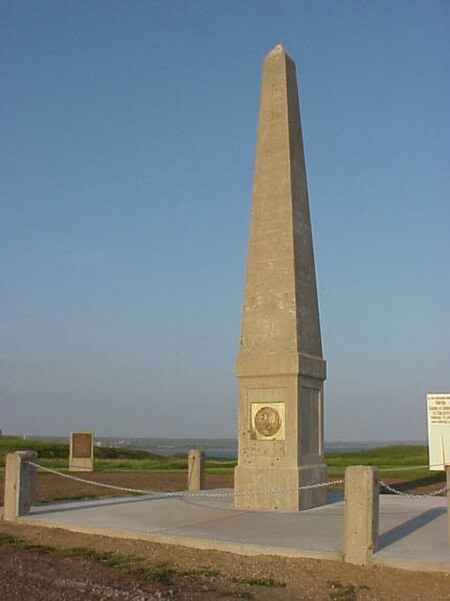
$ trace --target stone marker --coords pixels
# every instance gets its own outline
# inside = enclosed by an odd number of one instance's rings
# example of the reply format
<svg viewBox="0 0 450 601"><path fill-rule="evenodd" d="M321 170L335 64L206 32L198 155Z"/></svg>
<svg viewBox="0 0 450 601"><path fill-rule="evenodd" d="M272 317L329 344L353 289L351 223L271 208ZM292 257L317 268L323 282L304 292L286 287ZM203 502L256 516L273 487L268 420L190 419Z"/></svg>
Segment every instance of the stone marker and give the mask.
<svg viewBox="0 0 450 601"><path fill-rule="evenodd" d="M90 431L83 432L71 432L70 437L69 471L94 471L94 450L93 448L94 432Z"/></svg>
<svg viewBox="0 0 450 601"><path fill-rule="evenodd" d="M19 517L29 514L31 506L34 504L36 487L36 468L28 463L28 461L37 462L37 453L30 451L20 451L13 453L7 454L5 468L4 518L5 521L14 521Z"/></svg>
<svg viewBox="0 0 450 601"><path fill-rule="evenodd" d="M240 349L237 361L237 374L240 383L239 402L239 441L238 464L235 470L235 505L241 507L297 510L323 504L326 500L326 488L299 491L298 487L326 481L326 473L323 452L323 382L326 377L326 364L322 357L322 351L310 215L301 129L295 65L281 46L277 46L265 57L261 97L251 225ZM263 494L268 489L276 489L277 493Z"/></svg>
<svg viewBox="0 0 450 601"><path fill-rule="evenodd" d="M349 466L345 472L344 530L344 561L360 565L366 565L378 547L379 511L379 493L378 470L368 466Z"/></svg>
<svg viewBox="0 0 450 601"><path fill-rule="evenodd" d="M188 456L188 491L197 491L205 489L205 454L203 450L190 450Z"/></svg>

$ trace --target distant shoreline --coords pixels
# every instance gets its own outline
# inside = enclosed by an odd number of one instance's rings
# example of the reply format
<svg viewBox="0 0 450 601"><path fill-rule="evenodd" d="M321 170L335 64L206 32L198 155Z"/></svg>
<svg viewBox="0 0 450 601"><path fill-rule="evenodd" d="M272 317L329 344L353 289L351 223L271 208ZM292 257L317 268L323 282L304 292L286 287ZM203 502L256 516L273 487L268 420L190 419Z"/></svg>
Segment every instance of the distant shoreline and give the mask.
<svg viewBox="0 0 450 601"><path fill-rule="evenodd" d="M234 461L237 457L238 441L234 438L183 438L131 437L100 437L95 437L95 446L106 446L123 447L144 450L163 456L178 454L186 454L190 449L197 448L203 449L209 457L227 458ZM427 441L406 441L392 440L378 441L325 441L325 452L347 452L358 451L394 445L427 445ZM68 437L54 436L41 436L31 435L25 437L30 439L53 440L67 441Z"/></svg>

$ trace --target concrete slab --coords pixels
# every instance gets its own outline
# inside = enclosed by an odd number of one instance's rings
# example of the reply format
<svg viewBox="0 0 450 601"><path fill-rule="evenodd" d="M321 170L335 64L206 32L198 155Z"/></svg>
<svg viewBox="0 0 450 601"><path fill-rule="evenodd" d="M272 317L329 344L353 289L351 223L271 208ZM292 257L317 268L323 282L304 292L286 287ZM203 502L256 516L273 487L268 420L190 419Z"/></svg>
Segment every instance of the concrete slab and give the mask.
<svg viewBox="0 0 450 601"><path fill-rule="evenodd" d="M168 497L153 495L58 503L33 507L31 515L18 519L21 523L124 538L134 538L201 548L207 548L243 554L264 554L342 560L343 548L343 496L335 494L329 495L327 505L298 512L247 510L234 508L232 491L204 491L228 496L186 496ZM450 548L447 541L446 498L428 498L414 499L389 495L380 495L380 548L373 558L374 564L413 570L450 572Z"/></svg>

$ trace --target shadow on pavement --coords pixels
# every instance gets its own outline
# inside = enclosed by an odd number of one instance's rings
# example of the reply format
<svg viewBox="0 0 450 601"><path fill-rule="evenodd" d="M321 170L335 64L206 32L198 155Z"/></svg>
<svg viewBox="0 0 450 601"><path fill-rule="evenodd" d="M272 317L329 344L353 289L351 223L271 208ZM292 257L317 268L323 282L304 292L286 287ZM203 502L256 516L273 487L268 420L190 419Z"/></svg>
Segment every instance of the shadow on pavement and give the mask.
<svg viewBox="0 0 450 601"><path fill-rule="evenodd" d="M390 545L407 536L413 532L418 530L439 517L446 512L446 508L441 507L432 508L385 532L379 536L379 550L380 550Z"/></svg>

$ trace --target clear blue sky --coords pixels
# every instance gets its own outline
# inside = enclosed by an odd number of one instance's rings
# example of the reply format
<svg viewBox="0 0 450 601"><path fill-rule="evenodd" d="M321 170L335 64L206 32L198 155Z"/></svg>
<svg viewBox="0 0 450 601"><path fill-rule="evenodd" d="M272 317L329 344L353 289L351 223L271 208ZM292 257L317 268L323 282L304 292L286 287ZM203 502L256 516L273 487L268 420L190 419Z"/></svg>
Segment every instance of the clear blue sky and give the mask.
<svg viewBox="0 0 450 601"><path fill-rule="evenodd" d="M328 363L325 403L327 440L425 439L425 393L450 391L450 357L449 50L450 2L443 0L319 1L46 1L0 0L1 97L0 322L0 427L10 433L67 434L71 429L92 428L100 435L147 436L236 436L237 390L234 367L240 333L262 62L265 54L277 43L283 44L297 65L313 227L325 358Z"/></svg>

